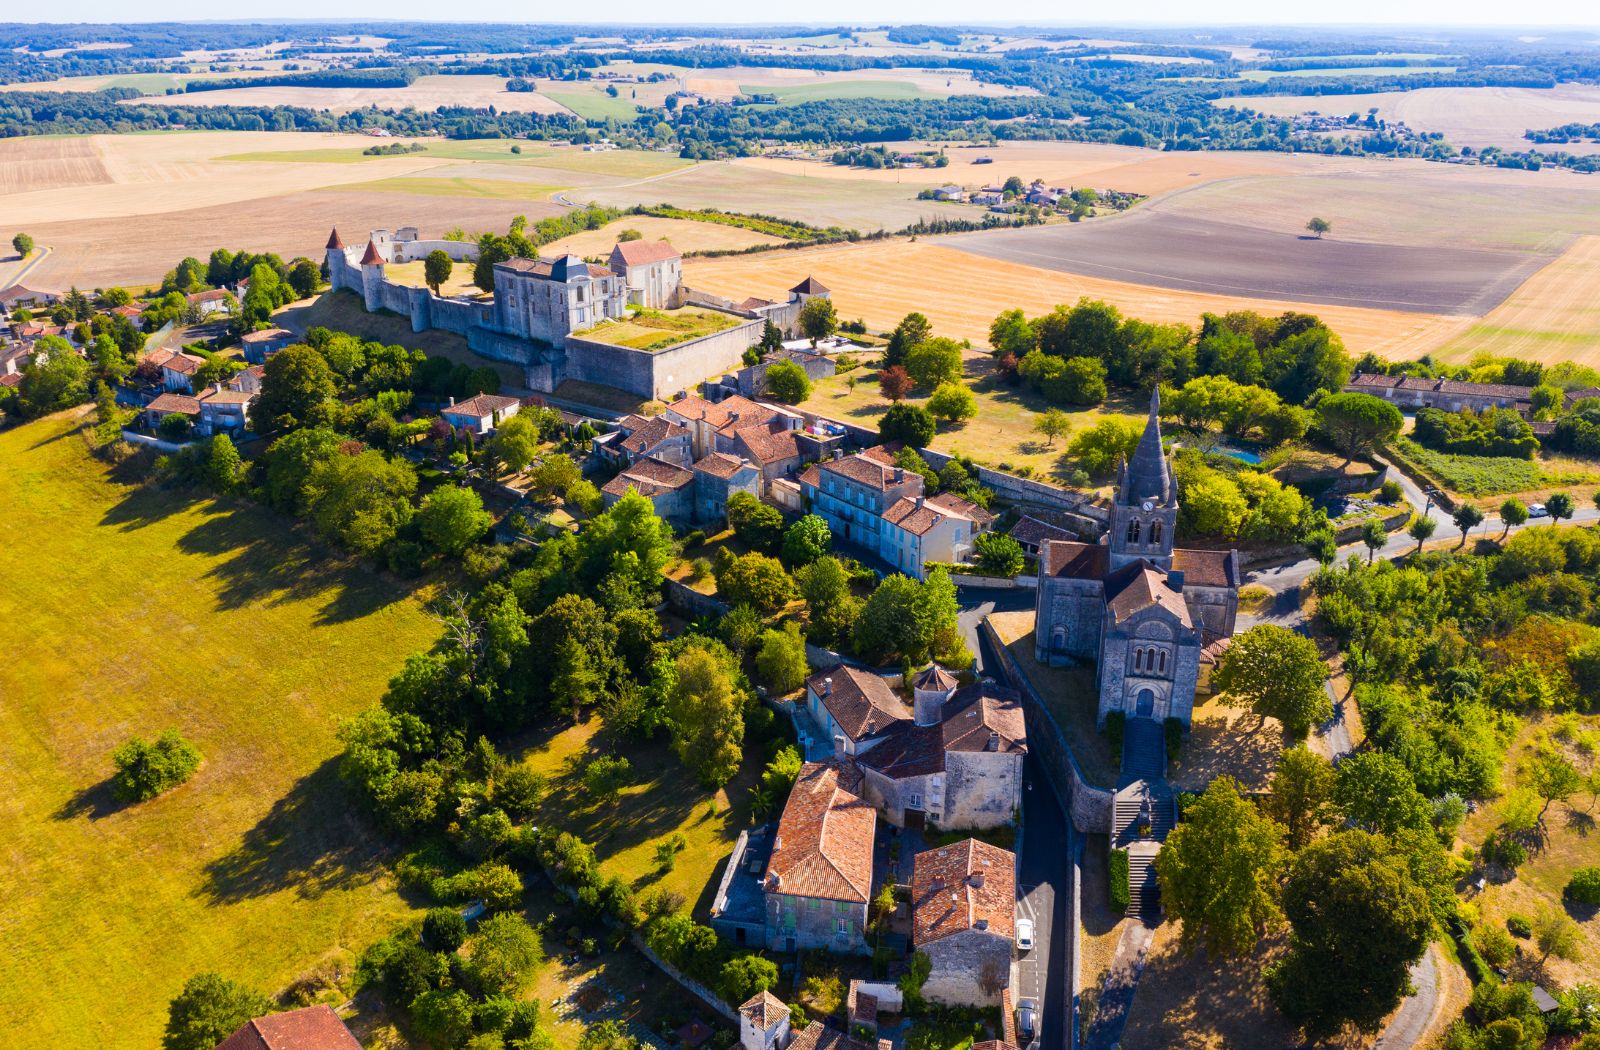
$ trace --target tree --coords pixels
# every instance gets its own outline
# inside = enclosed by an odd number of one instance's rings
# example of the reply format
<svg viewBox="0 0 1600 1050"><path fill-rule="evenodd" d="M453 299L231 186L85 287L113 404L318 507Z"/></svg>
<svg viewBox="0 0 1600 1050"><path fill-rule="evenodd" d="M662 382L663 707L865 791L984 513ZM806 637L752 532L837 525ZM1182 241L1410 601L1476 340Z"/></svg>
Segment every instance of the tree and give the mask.
<svg viewBox="0 0 1600 1050"><path fill-rule="evenodd" d="M483 291L491 293L495 290L494 268L496 264L508 261L513 257L512 246L506 237L490 233L484 233L478 240L478 256L474 263L473 274L473 284Z"/></svg>
<svg viewBox="0 0 1600 1050"><path fill-rule="evenodd" d="M987 574L998 577L1015 577L1023 571L1025 560L1023 549L1015 539L1005 533L990 532L979 535L973 542L977 563Z"/></svg>
<svg viewBox="0 0 1600 1050"><path fill-rule="evenodd" d="M32 253L35 247L35 242L33 237L27 233L19 232L12 237L11 245L20 257L25 258Z"/></svg>
<svg viewBox="0 0 1600 1050"><path fill-rule="evenodd" d="M1405 859L1385 840L1351 829L1310 844L1296 856L1283 891L1283 909L1292 929L1288 955L1268 971L1268 989L1279 1008L1314 1040L1331 1036L1348 1023L1365 1032L1376 1031L1409 989L1408 970L1426 949L1433 918L1428 895L1408 870Z"/></svg>
<svg viewBox="0 0 1600 1050"><path fill-rule="evenodd" d="M313 465L305 489L307 505L313 525L326 538L361 556L375 555L413 515L412 499L418 486L415 468L403 460L390 461L380 452L368 450L353 456L338 455Z"/></svg>
<svg viewBox="0 0 1600 1050"><path fill-rule="evenodd" d="M1359 828L1377 834L1393 834L1403 829L1426 830L1431 829L1431 807L1417 789L1413 775L1400 760L1385 752L1369 751L1345 757L1337 768L1334 799L1349 821Z"/></svg>
<svg viewBox="0 0 1600 1050"><path fill-rule="evenodd" d="M584 789L598 804L615 805L619 800L622 789L633 782L633 772L631 764L624 756L601 755L590 758L584 765L582 777Z"/></svg>
<svg viewBox="0 0 1600 1050"><path fill-rule="evenodd" d="M180 735L176 729L168 729L151 742L135 736L113 752L112 759L117 771L113 777L113 792L119 800L128 803L149 800L187 781L199 767L202 758L199 750Z"/></svg>
<svg viewBox="0 0 1600 1050"><path fill-rule="evenodd" d="M424 258L424 280L435 296L439 294L441 286L449 280L453 272L454 262L448 253L441 249L435 249Z"/></svg>
<svg viewBox="0 0 1600 1050"><path fill-rule="evenodd" d="M759 352L756 359L758 362L763 354L773 352L782 348L783 340L782 331L769 319L764 323L762 336L756 348Z"/></svg>
<svg viewBox="0 0 1600 1050"><path fill-rule="evenodd" d="M879 438L882 443L899 442L908 447L919 448L927 446L932 440L936 431L936 423L931 413L924 407L903 403L895 403L879 421Z"/></svg>
<svg viewBox="0 0 1600 1050"><path fill-rule="evenodd" d="M1582 935L1577 923L1559 909L1545 906L1535 918L1534 927L1534 940L1541 953L1540 966L1552 955L1565 960L1578 959L1582 944Z"/></svg>
<svg viewBox="0 0 1600 1050"><path fill-rule="evenodd" d="M483 507L481 499L473 489L446 485L434 490L423 502L417 514L417 523L425 541L438 553L458 557L490 530L494 519Z"/></svg>
<svg viewBox="0 0 1600 1050"><path fill-rule="evenodd" d="M1407 534L1418 542L1416 550L1419 554L1423 545L1435 532L1437 523L1432 516L1414 515L1407 527Z"/></svg>
<svg viewBox="0 0 1600 1050"><path fill-rule="evenodd" d="M825 519L815 514L807 514L788 527L784 535L782 551L784 561L795 567L809 565L827 553L831 545L831 532Z"/></svg>
<svg viewBox="0 0 1600 1050"><path fill-rule="evenodd" d="M1313 217L1307 223L1305 228L1316 236L1317 239L1321 239L1332 227L1332 223L1328 220L1318 217Z"/></svg>
<svg viewBox="0 0 1600 1050"><path fill-rule="evenodd" d="M319 425L331 419L333 408L332 402L338 390L333 371L321 353L309 346L298 344L286 347L269 357L264 367L260 392L250 409L251 428L259 433L275 430Z"/></svg>
<svg viewBox="0 0 1600 1050"><path fill-rule="evenodd" d="M242 461L230 437L225 432L211 437L207 448L204 475L206 484L221 495L231 492L238 483L242 469Z"/></svg>
<svg viewBox="0 0 1600 1050"><path fill-rule="evenodd" d="M885 578L866 601L856 625L855 637L857 650L863 655L875 658L899 657L916 665L926 661L949 635L956 633L958 605L954 586L945 570L935 568L922 583L898 573Z"/></svg>
<svg viewBox="0 0 1600 1050"><path fill-rule="evenodd" d="M1499 510L1504 526L1501 538L1502 542L1512 527L1520 526L1528 520L1529 514L1527 506L1515 497L1504 500Z"/></svg>
<svg viewBox="0 0 1600 1050"><path fill-rule="evenodd" d="M906 357L905 368L917 385L925 389L933 388L945 383L959 383L963 368L962 349L959 343L947 338L932 338L911 348Z"/></svg>
<svg viewBox="0 0 1600 1050"><path fill-rule="evenodd" d="M1362 543L1369 549L1369 563L1370 565L1377 551L1383 548L1388 541L1388 533L1381 520L1377 518L1371 518L1364 523L1361 533Z"/></svg>
<svg viewBox="0 0 1600 1050"><path fill-rule="evenodd" d="M798 322L801 331L814 347L818 341L833 335L838 330L838 319L831 299L821 296L815 296L806 300L800 311Z"/></svg>
<svg viewBox="0 0 1600 1050"><path fill-rule="evenodd" d="M808 607L808 636L816 645L835 646L848 642L861 611L862 602L851 593L848 575L838 558L825 556L796 571L796 577L800 592Z"/></svg>
<svg viewBox="0 0 1600 1050"><path fill-rule="evenodd" d="M761 553L751 553L733 558L718 566L714 571L718 594L731 605L745 605L769 613L781 608L795 597L794 583L777 559Z"/></svg>
<svg viewBox="0 0 1600 1050"><path fill-rule="evenodd" d="M521 412L501 422L484 446L485 451L513 474L528 468L538 454L540 437L538 427L529 413ZM568 456L553 454L545 459L552 472L545 480L554 480L553 471L564 471L560 460L577 467ZM564 491L568 485L564 483L558 486L541 488L547 494ZM575 469L571 472L577 476L570 480L581 478L581 473ZM567 480L564 472L562 480Z"/></svg>
<svg viewBox="0 0 1600 1050"><path fill-rule="evenodd" d="M1339 393L1326 396L1318 402L1315 409L1318 427L1334 446L1349 460L1393 439L1400 433L1404 419L1399 409L1383 399L1360 393Z"/></svg>
<svg viewBox="0 0 1600 1050"><path fill-rule="evenodd" d="M1550 515L1553 524L1572 517L1576 508L1575 502L1572 496L1565 492L1554 492L1546 499L1545 506Z"/></svg>
<svg viewBox="0 0 1600 1050"><path fill-rule="evenodd" d="M674 679L667 703L667 717L673 728L673 746L678 757L709 787L720 787L728 782L738 770L745 730L742 712L742 701L729 670L715 653L703 648L690 648L676 659Z"/></svg>
<svg viewBox="0 0 1600 1050"><path fill-rule="evenodd" d="M1041 392L1051 401L1074 405L1093 405L1103 402L1107 394L1105 365L1099 360L1091 357L1077 356L1060 361L1059 368L1042 383Z"/></svg>
<svg viewBox="0 0 1600 1050"><path fill-rule="evenodd" d="M1584 787L1584 777L1565 755L1553 747L1544 746L1528 759L1522 771L1522 781L1539 796L1543 803L1538 813L1537 822L1542 828L1548 807L1556 801L1565 801Z"/></svg>
<svg viewBox="0 0 1600 1050"><path fill-rule="evenodd" d="M1000 313L991 324L989 331L990 345L996 358L1009 353L1020 359L1037 347L1037 335L1031 323L1026 319L1022 310L1014 309Z"/></svg>
<svg viewBox="0 0 1600 1050"><path fill-rule="evenodd" d="M767 392L779 401L790 404L798 404L811 396L812 384L804 369L796 361L780 360L769 366L765 375L765 387Z"/></svg>
<svg viewBox="0 0 1600 1050"><path fill-rule="evenodd" d="M273 1008L271 1001L258 991L213 973L203 973L188 979L179 995L170 1002L168 1019L162 1044L164 1050L212 1050L236 1030L253 1018L267 1015Z"/></svg>
<svg viewBox="0 0 1600 1050"><path fill-rule="evenodd" d="M1048 446L1052 447L1057 439L1064 437L1071 431L1070 417L1061 409L1052 407L1036 415L1033 430L1046 437Z"/></svg>
<svg viewBox="0 0 1600 1050"><path fill-rule="evenodd" d="M466 942L468 931L465 919L457 909L449 907L437 907L429 910L424 919L422 930L422 941L435 951L453 955Z"/></svg>
<svg viewBox="0 0 1600 1050"><path fill-rule="evenodd" d="M740 491L730 496L727 501L726 512L730 526L737 537L754 551L768 553L776 552L784 537L784 521L781 513L777 508L762 502L750 493Z"/></svg>
<svg viewBox="0 0 1600 1050"><path fill-rule="evenodd" d="M296 297L300 299L310 298L316 291L322 282L320 269L316 263L306 257L297 260L290 269L287 280Z"/></svg>
<svg viewBox="0 0 1600 1050"><path fill-rule="evenodd" d="M1201 944L1212 957L1242 956L1253 950L1263 932L1278 921L1280 914L1276 898L1276 876L1282 864L1281 829L1240 795L1238 783L1225 775L1211 782L1202 796L1186 810L1185 819L1170 834L1154 861L1165 909L1181 921L1181 943L1188 953Z"/></svg>
<svg viewBox="0 0 1600 1050"><path fill-rule="evenodd" d="M778 630L769 629L762 634L755 662L757 674L772 694L781 695L797 690L804 681L808 671L805 644L798 621L789 620Z"/></svg>
<svg viewBox="0 0 1600 1050"><path fill-rule="evenodd" d="M533 977L545 957L539 936L519 914L507 911L484 920L470 943L470 957L464 968L489 996L514 996L522 991Z"/></svg>
<svg viewBox="0 0 1600 1050"><path fill-rule="evenodd" d="M758 955L746 954L731 959L723 965L718 985L725 1001L735 1005L742 1004L752 997L777 986L779 974L775 963Z"/></svg>
<svg viewBox="0 0 1600 1050"><path fill-rule="evenodd" d="M932 335L932 327L926 316L917 312L910 312L902 319L890 335L885 348L884 362L887 367L903 366L911 349L929 340Z"/></svg>
<svg viewBox="0 0 1600 1050"><path fill-rule="evenodd" d="M1069 444L1067 451L1091 476L1104 476L1120 461L1132 455L1143 432L1143 426L1137 421L1115 416L1102 419L1092 427L1079 433Z"/></svg>
<svg viewBox="0 0 1600 1050"><path fill-rule="evenodd" d="M893 365L878 372L878 379L880 390L884 397L893 402L899 402L907 396L914 386L914 382L904 367L900 365Z"/></svg>
<svg viewBox="0 0 1600 1050"><path fill-rule="evenodd" d="M1337 821L1337 814L1332 802L1335 784L1335 771L1331 763L1302 744L1285 750L1280 757L1271 785L1271 792L1264 806L1266 814L1286 827L1286 845L1293 851L1301 850L1322 830L1333 826Z"/></svg>
<svg viewBox="0 0 1600 1050"><path fill-rule="evenodd" d="M929 398L926 408L936 419L949 423L969 419L977 414L977 402L975 396L971 390L955 382L948 382L939 386Z"/></svg>
<svg viewBox="0 0 1600 1050"><path fill-rule="evenodd" d="M1263 719L1273 717L1283 724L1286 734L1295 739L1303 738L1314 725L1332 717L1332 708L1324 687L1330 674L1313 641L1291 630L1272 624L1261 624L1235 637L1223 654L1212 677L1213 689L1223 694L1223 701L1231 706L1248 707Z"/></svg>
<svg viewBox="0 0 1600 1050"><path fill-rule="evenodd" d="M1452 520L1461 532L1461 540L1457 548L1463 547L1471 530L1481 523L1484 519L1484 514L1474 505L1463 501L1452 514Z"/></svg>
<svg viewBox="0 0 1600 1050"><path fill-rule="evenodd" d="M32 359L24 369L17 391L26 416L35 417L83 403L89 396L90 367L87 361L77 355L68 341L58 336L43 336L34 343Z"/></svg>

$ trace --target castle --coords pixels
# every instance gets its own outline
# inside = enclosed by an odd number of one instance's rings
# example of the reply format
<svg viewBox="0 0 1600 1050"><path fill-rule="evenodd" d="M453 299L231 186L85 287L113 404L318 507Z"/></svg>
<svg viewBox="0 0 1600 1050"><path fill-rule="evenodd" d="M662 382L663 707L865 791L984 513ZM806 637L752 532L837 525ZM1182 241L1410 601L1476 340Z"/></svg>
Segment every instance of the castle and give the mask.
<svg viewBox="0 0 1600 1050"><path fill-rule="evenodd" d="M494 265L494 293L492 299L438 296L429 289L390 280L384 271L388 265L418 261L439 249L458 263L476 263L479 249L472 241L422 240L414 226L393 230L372 230L364 248L347 247L335 228L327 241L325 260L331 287L357 292L368 311L388 310L406 318L415 332L439 329L462 335L476 354L521 366L528 388L549 394L567 378L612 387L643 398L669 400L705 379L739 368L745 351L759 342L769 321L788 335L795 332L801 308L810 297L828 297L828 290L810 278L793 288L783 303L750 297L738 303L684 286L680 254L665 242L619 242L604 266L569 254L553 259L511 259ZM738 322L718 331L653 350L637 349L604 340L604 322L624 320L631 308L667 310L689 307L730 315Z"/></svg>
<svg viewBox="0 0 1600 1050"><path fill-rule="evenodd" d="M1101 725L1112 710L1134 718L1191 720L1201 664L1235 629L1241 573L1237 551L1175 549L1173 543L1179 504L1171 466L1161 446L1158 391L1152 394L1147 424L1133 456L1121 466L1107 534L1098 545L1051 539L1041 543L1036 604L1036 659L1058 666L1073 660L1096 662L1099 694L1097 720Z"/></svg>

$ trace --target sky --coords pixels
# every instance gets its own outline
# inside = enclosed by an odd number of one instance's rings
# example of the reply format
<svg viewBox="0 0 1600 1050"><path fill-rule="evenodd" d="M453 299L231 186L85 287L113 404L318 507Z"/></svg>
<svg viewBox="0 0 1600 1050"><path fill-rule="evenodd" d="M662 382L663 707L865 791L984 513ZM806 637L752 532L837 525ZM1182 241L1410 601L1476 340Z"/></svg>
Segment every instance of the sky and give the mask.
<svg viewBox="0 0 1600 1050"><path fill-rule="evenodd" d="M1170 23L1189 25L1254 24L1573 26L1600 29L1600 5L1593 0L1526 0L1510 5L1501 0L1289 0L1213 0L1199 5L1192 0L1141 0L1136 4L1104 6L1025 0L1004 6L1004 24L1067 25ZM591 18L609 23L777 23L801 24L944 23L972 24L984 8L967 0L808 0L803 4L763 4L745 0L679 0L665 5L657 0L608 0L604 5L558 5L537 0L476 0L470 7L471 21L572 22ZM135 6L123 0L60 0L46 5L16 5L0 14L0 21L124 22L137 10L137 21L174 20L248 20L253 17L337 19L368 18L437 21L449 9L432 0L276 0L269 8L226 12L212 0L143 0Z"/></svg>

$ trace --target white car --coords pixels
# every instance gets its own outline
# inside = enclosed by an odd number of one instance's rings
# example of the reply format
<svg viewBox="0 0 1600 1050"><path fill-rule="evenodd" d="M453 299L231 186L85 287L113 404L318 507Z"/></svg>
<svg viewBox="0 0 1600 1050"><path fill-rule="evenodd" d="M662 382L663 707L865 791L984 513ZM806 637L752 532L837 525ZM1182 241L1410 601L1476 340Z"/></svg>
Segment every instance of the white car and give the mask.
<svg viewBox="0 0 1600 1050"><path fill-rule="evenodd" d="M1032 950L1034 946L1034 924L1031 919L1023 918L1016 921L1016 945L1018 950L1024 952Z"/></svg>
<svg viewBox="0 0 1600 1050"><path fill-rule="evenodd" d="M1535 503L1528 506L1528 514L1529 518L1540 518L1549 516L1549 512L1545 505L1540 503Z"/></svg>

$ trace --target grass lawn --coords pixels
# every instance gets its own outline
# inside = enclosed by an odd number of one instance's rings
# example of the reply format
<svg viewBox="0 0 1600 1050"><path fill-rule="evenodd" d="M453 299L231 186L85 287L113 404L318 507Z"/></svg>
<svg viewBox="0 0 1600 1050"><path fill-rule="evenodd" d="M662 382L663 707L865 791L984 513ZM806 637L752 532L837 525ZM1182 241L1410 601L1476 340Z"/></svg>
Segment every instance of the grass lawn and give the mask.
<svg viewBox="0 0 1600 1050"><path fill-rule="evenodd" d="M272 992L319 963L356 954L408 910L386 868L386 853L337 779L335 722L372 704L408 652L427 646L438 633L416 597L386 579L303 545L287 521L257 508L120 483L112 469L89 455L72 418L55 417L0 433L0 500L9 529L27 544L0 580L0 773L7 785L0 818L7 891L0 973L0 1042L19 1047L144 1049L158 1044L168 1002L190 975L212 969ZM151 735L175 726L201 749L205 762L191 782L156 800L123 808L109 794L110 752L133 734Z"/></svg>
<svg viewBox="0 0 1600 1050"><path fill-rule="evenodd" d="M472 262L455 261L449 279L440 287L440 294L445 296L460 295L476 297L485 294L473 283L474 267ZM420 260L412 262L388 264L385 268L385 277L393 282L418 287L426 287L425 262Z"/></svg>
<svg viewBox="0 0 1600 1050"><path fill-rule="evenodd" d="M742 318L720 312L685 307L671 310L632 310L624 320L604 322L591 328L572 333L573 337L639 350L653 351L727 330L744 322Z"/></svg>
<svg viewBox="0 0 1600 1050"><path fill-rule="evenodd" d="M1545 817L1545 843L1511 879L1491 877L1482 893L1469 897L1487 923L1503 923L1509 913L1535 917L1542 908L1563 908L1583 927L1579 957L1571 961L1550 958L1544 968L1563 988L1600 972L1600 914L1597 909L1564 903L1563 890L1574 868L1600 863L1595 836L1596 798L1582 790L1566 803L1554 802ZM1579 733L1554 740L1582 772L1596 768L1595 748L1600 742L1600 716L1573 715L1529 721L1508 753L1501 786L1509 793L1518 783L1516 771L1539 741L1549 739L1558 722L1567 718ZM1500 824L1504 795L1470 815L1459 832L1460 840L1477 848ZM1518 943L1537 958L1537 950L1526 941ZM1576 735L1587 735L1580 745Z"/></svg>
<svg viewBox="0 0 1600 1050"><path fill-rule="evenodd" d="M1051 406L1042 396L1022 386L1012 387L995 376L992 359L979 355L966 360L966 382L979 400L976 417L956 426L941 426L931 445L935 450L969 456L980 464L1001 469L1029 468L1042 480L1065 481L1076 465L1065 451L1072 436L1092 426L1106 415L1118 415L1142 421L1145 409L1137 397L1127 399L1119 394L1102 406L1083 409L1066 408L1072 422L1071 434L1051 444L1032 430L1036 414ZM892 404L879 393L875 369L860 367L815 383L811 397L801 406L817 413L862 425L874 425ZM923 405L931 391L918 389L907 401Z"/></svg>
<svg viewBox="0 0 1600 1050"><path fill-rule="evenodd" d="M603 121L613 119L630 122L639 115L637 103L626 97L612 97L598 87L591 91L542 92L545 96L559 103L588 121Z"/></svg>

